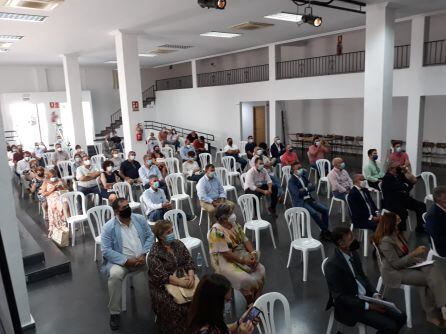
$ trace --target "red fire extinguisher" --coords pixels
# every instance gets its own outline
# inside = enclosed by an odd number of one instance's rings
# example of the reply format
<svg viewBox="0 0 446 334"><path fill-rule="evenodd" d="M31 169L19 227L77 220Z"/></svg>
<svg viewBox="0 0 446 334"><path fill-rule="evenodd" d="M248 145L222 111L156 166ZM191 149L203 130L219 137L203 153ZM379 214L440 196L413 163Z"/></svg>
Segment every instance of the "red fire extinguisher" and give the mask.
<svg viewBox="0 0 446 334"><path fill-rule="evenodd" d="M141 123L138 123L136 127L136 140L138 141L142 141L143 139L143 129Z"/></svg>

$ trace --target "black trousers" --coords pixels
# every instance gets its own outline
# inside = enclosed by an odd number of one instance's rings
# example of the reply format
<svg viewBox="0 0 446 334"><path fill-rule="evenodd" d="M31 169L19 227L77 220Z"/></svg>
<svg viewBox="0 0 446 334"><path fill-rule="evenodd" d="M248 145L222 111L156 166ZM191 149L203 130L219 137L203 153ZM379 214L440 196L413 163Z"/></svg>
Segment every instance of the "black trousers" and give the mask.
<svg viewBox="0 0 446 334"><path fill-rule="evenodd" d="M360 319L357 321L377 330L377 334L398 334L401 328L405 325L406 321L406 317L405 313L398 313L393 311L387 310L385 314L374 311L366 311Z"/></svg>
<svg viewBox="0 0 446 334"><path fill-rule="evenodd" d="M276 187L273 183L272 188L272 194L270 195L271 199L271 201L270 205L272 210L274 211L276 208L278 199L277 196L278 192L277 185ZM245 191L246 194L252 194L256 195L259 199L259 201L261 197L264 196L263 194L252 190L248 188ZM268 184L267 186L266 184L259 187L257 187L263 190L268 190Z"/></svg>
<svg viewBox="0 0 446 334"><path fill-rule="evenodd" d="M399 215L401 219L401 223L400 223L399 227L401 231L405 231L407 228L407 223L408 214L407 209L415 212L417 219L417 227L422 228L424 224L424 222L422 218L422 214L427 211L425 203L417 200L409 196L402 199L402 203L397 204L401 204L394 208L390 208L389 210Z"/></svg>

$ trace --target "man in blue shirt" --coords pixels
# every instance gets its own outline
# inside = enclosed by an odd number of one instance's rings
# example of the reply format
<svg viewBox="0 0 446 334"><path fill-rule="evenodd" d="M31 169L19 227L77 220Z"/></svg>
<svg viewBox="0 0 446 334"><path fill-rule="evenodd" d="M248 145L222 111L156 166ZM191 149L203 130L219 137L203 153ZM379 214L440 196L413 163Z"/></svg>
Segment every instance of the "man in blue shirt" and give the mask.
<svg viewBox="0 0 446 334"><path fill-rule="evenodd" d="M123 280L129 272L146 271L145 260L146 255L150 250L154 241L154 237L152 232L143 216L136 214L132 214L132 211L127 200L123 198L118 198L113 202L112 207L115 213L115 217L109 220L103 227L101 235L101 249L103 257L102 271L108 275L109 309L111 315L110 320L110 329L117 330L120 326L121 300L122 294L122 286Z"/></svg>
<svg viewBox="0 0 446 334"><path fill-rule="evenodd" d="M167 200L164 190L160 188L160 184L159 179L157 175L150 175L149 178L149 189L145 190L143 194L143 200L146 207L146 211L145 213L147 217L150 222L155 222L163 219L165 213L172 208L171 202Z"/></svg>
<svg viewBox="0 0 446 334"><path fill-rule="evenodd" d="M155 162L155 158L151 155L147 154L143 156L144 165L140 167L138 171L139 175L139 179L140 178L145 189L148 189L150 186L149 182L150 180L150 176L155 174L158 178L159 184L161 189L162 188L166 194L167 190L167 186L163 179L162 173L161 172L154 162Z"/></svg>
<svg viewBox="0 0 446 334"><path fill-rule="evenodd" d="M226 199L226 194L223 187L220 182L216 176L215 171L215 166L212 164L208 164L205 168L205 174L198 182L196 187L197 189L197 193L200 203L201 208L208 212L210 221L212 222L216 219L214 217L217 206L224 203L229 204L232 208L234 205L234 203Z"/></svg>
<svg viewBox="0 0 446 334"><path fill-rule="evenodd" d="M188 160L188 152L193 151L195 154L195 150L188 139L185 140L185 145L180 148L180 156L183 162Z"/></svg>

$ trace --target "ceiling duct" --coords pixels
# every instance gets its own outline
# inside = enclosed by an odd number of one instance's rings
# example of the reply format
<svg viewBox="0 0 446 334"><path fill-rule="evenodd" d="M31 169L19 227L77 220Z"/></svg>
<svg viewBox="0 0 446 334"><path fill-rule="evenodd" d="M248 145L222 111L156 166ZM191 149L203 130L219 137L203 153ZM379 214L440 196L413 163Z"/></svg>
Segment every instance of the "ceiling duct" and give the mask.
<svg viewBox="0 0 446 334"><path fill-rule="evenodd" d="M275 25L270 23L257 22L253 22L249 21L250 22L247 22L235 25L230 27L231 29L248 31L261 29L266 28L273 26Z"/></svg>
<svg viewBox="0 0 446 334"><path fill-rule="evenodd" d="M193 48L193 46L187 45L171 44L163 44L165 45L160 45L159 48L174 49L186 49Z"/></svg>

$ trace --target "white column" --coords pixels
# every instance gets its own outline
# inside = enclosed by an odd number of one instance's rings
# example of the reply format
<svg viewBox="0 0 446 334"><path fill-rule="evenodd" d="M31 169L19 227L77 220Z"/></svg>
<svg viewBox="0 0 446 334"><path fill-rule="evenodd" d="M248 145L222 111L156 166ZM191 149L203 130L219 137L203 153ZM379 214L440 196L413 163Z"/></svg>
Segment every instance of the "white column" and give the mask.
<svg viewBox="0 0 446 334"><path fill-rule="evenodd" d="M2 219L0 219L0 229L3 241L9 270L11 278L17 306L22 327L32 327L34 324L34 320L30 314L30 310L24 269L23 264L22 253L16 215L11 180L11 172L6 159L0 159L0 203L5 203L2 206ZM0 156L5 157L6 153L5 145L0 145ZM0 116L0 133L4 133L3 121Z"/></svg>
<svg viewBox="0 0 446 334"><path fill-rule="evenodd" d="M48 83L47 78L46 69L42 67L37 67L33 68L36 91L39 92L48 92Z"/></svg>
<svg viewBox="0 0 446 334"><path fill-rule="evenodd" d="M425 16L417 16L412 19L411 36L410 63L410 72L413 79L410 86L410 90L408 98L407 125L406 132L406 149L412 165L412 173L417 174L421 173L422 153L423 132L424 122L424 113L425 97L420 96L422 82L418 79L423 66L425 31Z"/></svg>
<svg viewBox="0 0 446 334"><path fill-rule="evenodd" d="M66 93L67 97L67 103L68 107L66 112L69 112L70 123L73 127L71 133L72 136L71 141L71 146L80 145L85 149L87 144L86 142L85 129L82 105L82 95L80 71L78 59L78 55L74 54L69 54L67 55L63 55L63 63ZM66 128L63 132L67 132Z"/></svg>
<svg viewBox="0 0 446 334"><path fill-rule="evenodd" d="M196 61L194 58L191 62L192 81L192 86L193 88L197 88L197 76Z"/></svg>
<svg viewBox="0 0 446 334"><path fill-rule="evenodd" d="M364 87L364 120L363 163L367 163L367 149L376 148L379 153L381 161L386 161L390 144L390 140L392 104L394 49L394 9L389 7L389 3L381 3L383 4L368 5L366 11L366 35Z"/></svg>
<svg viewBox="0 0 446 334"><path fill-rule="evenodd" d="M268 46L269 62L269 81L275 81L276 79L276 46L273 44L272 44Z"/></svg>
<svg viewBox="0 0 446 334"><path fill-rule="evenodd" d="M142 106L142 93L141 86L140 67L138 53L138 47L137 34L120 31L115 34L115 42L119 83L120 98L125 149L126 152L133 151L137 152L137 160L142 161L142 157L146 151L145 138L141 141L136 141L136 127L138 123L143 123L145 117L150 118L150 115L144 116ZM134 111L133 105L136 101L139 106L139 111Z"/></svg>
<svg viewBox="0 0 446 334"><path fill-rule="evenodd" d="M274 137L278 136L277 135L278 125L278 119L276 109L276 101L274 100L269 100L269 106L268 111L269 111L268 115L269 121L269 144L271 145L274 141Z"/></svg>

